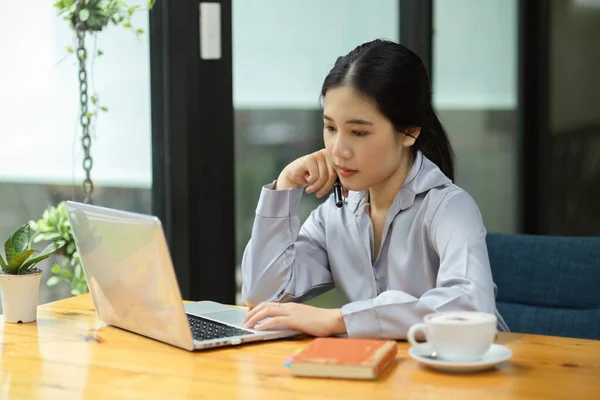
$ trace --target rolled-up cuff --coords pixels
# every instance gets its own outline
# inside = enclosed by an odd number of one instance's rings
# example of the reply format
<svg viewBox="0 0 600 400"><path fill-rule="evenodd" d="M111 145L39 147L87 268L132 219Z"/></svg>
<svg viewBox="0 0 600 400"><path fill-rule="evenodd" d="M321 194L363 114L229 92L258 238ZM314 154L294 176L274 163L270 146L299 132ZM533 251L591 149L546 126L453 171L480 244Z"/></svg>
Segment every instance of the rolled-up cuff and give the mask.
<svg viewBox="0 0 600 400"><path fill-rule="evenodd" d="M262 188L260 196L256 210L256 214L262 217L271 218L287 218L296 215L297 210L302 198L303 189L301 188L279 190L275 190L276 180L270 184L264 185Z"/></svg>
<svg viewBox="0 0 600 400"><path fill-rule="evenodd" d="M342 307L342 316L344 320L348 337L375 338L381 337L381 330L372 299L348 303Z"/></svg>

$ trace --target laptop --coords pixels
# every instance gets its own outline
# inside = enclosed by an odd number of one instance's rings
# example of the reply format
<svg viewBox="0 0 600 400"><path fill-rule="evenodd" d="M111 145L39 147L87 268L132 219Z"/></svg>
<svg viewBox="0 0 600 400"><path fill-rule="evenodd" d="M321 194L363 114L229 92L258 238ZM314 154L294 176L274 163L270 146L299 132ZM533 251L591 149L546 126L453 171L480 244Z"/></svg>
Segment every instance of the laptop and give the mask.
<svg viewBox="0 0 600 400"><path fill-rule="evenodd" d="M260 331L244 328L241 323L247 312L236 307L211 301L201 301L184 304L180 292L161 222L158 217L68 201L66 207L74 238L90 293L99 319L110 325L190 351L237 345L245 343L291 337L301 333L293 330L274 330Z"/></svg>

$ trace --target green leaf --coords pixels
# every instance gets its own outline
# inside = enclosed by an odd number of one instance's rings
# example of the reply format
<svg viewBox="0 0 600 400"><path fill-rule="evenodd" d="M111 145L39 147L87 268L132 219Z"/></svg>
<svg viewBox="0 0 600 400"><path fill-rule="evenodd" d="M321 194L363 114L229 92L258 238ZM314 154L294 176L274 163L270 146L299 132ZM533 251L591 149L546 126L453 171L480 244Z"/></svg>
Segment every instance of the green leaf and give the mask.
<svg viewBox="0 0 600 400"><path fill-rule="evenodd" d="M7 265L2 256L0 256L0 265L2 268L2 270L7 270Z"/></svg>
<svg viewBox="0 0 600 400"><path fill-rule="evenodd" d="M70 224L67 217L62 222L60 226L60 228L61 228L68 232L69 230L70 232Z"/></svg>
<svg viewBox="0 0 600 400"><path fill-rule="evenodd" d="M23 264L22 268L27 268L47 258L51 255L57 250L63 247L65 243L61 241L57 241L50 244L36 257L29 259Z"/></svg>
<svg viewBox="0 0 600 400"><path fill-rule="evenodd" d="M17 255L24 252L28 247L31 234L31 230L29 224L25 224L12 234L9 238L5 243L5 252L8 264L12 258Z"/></svg>
<svg viewBox="0 0 600 400"><path fill-rule="evenodd" d="M124 28L131 28L131 24L129 22L125 22L123 25Z"/></svg>
<svg viewBox="0 0 600 400"><path fill-rule="evenodd" d="M108 108L104 106L100 107L100 109L104 112L108 112Z"/></svg>
<svg viewBox="0 0 600 400"><path fill-rule="evenodd" d="M128 12L129 16L132 16L136 9L140 7L139 5L136 5L129 7Z"/></svg>
<svg viewBox="0 0 600 400"><path fill-rule="evenodd" d="M71 243L68 243L66 250L68 254L71 254L75 249L75 243L73 242L69 242Z"/></svg>
<svg viewBox="0 0 600 400"><path fill-rule="evenodd" d="M84 280L78 282L77 289L80 294L83 294L88 292L87 283L84 278Z"/></svg>
<svg viewBox="0 0 600 400"><path fill-rule="evenodd" d="M83 275L82 272L81 266L79 264L74 267L74 273L75 279L81 279Z"/></svg>
<svg viewBox="0 0 600 400"><path fill-rule="evenodd" d="M97 100L96 96L91 96L92 105L93 103L94 105L97 104Z"/></svg>
<svg viewBox="0 0 600 400"><path fill-rule="evenodd" d="M42 241L50 240L54 240L61 237L62 236L58 233L41 233L37 235L36 235L33 241L36 243Z"/></svg>
<svg viewBox="0 0 600 400"><path fill-rule="evenodd" d="M15 255L9 260L8 264L9 268L13 269L15 268L20 271L23 267L23 265L28 258L33 254L37 252L38 251L34 249L30 249Z"/></svg>
<svg viewBox="0 0 600 400"><path fill-rule="evenodd" d="M52 287L59 283L60 282L60 278L56 276L52 276L48 279L47 284L47 286Z"/></svg>
<svg viewBox="0 0 600 400"><path fill-rule="evenodd" d="M104 54L103 51L99 50L97 52L97 56L102 56Z"/></svg>
<svg viewBox="0 0 600 400"><path fill-rule="evenodd" d="M95 113L89 112L88 112L84 115L88 117L88 118L92 118L94 114Z"/></svg>
<svg viewBox="0 0 600 400"><path fill-rule="evenodd" d="M37 243L44 240L41 236L43 235L41 234L39 234L33 237L33 243Z"/></svg>
<svg viewBox="0 0 600 400"><path fill-rule="evenodd" d="M47 221L43 219L42 219L38 221L36 225L36 232L40 232L51 231L55 230L53 228L49 226Z"/></svg>
<svg viewBox="0 0 600 400"><path fill-rule="evenodd" d="M139 29L136 29L135 33L139 35L139 34L143 34L144 32L145 31L141 28L137 28Z"/></svg>
<svg viewBox="0 0 600 400"><path fill-rule="evenodd" d="M101 27L102 24L101 23L98 18L97 18L93 15L91 15L87 21L87 25L90 27Z"/></svg>
<svg viewBox="0 0 600 400"><path fill-rule="evenodd" d="M61 275L67 278L71 278L73 277L73 273L69 270L66 269L61 272Z"/></svg>
<svg viewBox="0 0 600 400"><path fill-rule="evenodd" d="M85 22L89 19L90 15L90 11L88 9L84 8L80 10L78 15L80 21Z"/></svg>
<svg viewBox="0 0 600 400"><path fill-rule="evenodd" d="M60 266L57 264L56 264L52 266L51 271L54 274L59 274L61 270Z"/></svg>
<svg viewBox="0 0 600 400"><path fill-rule="evenodd" d="M4 270L5 273L8 274L13 275L17 275L19 272L18 268L11 268L8 264Z"/></svg>
<svg viewBox="0 0 600 400"><path fill-rule="evenodd" d="M73 52L74 54L74 48L73 50L72 46L66 46L65 48L67 52L72 54Z"/></svg>
<svg viewBox="0 0 600 400"><path fill-rule="evenodd" d="M49 210L48 219L48 224L51 226L56 227L57 223L58 225L59 217L58 211L56 208L52 208Z"/></svg>
<svg viewBox="0 0 600 400"><path fill-rule="evenodd" d="M71 228L69 223L68 220L63 220L57 227L59 231L63 234L70 234L70 232Z"/></svg>

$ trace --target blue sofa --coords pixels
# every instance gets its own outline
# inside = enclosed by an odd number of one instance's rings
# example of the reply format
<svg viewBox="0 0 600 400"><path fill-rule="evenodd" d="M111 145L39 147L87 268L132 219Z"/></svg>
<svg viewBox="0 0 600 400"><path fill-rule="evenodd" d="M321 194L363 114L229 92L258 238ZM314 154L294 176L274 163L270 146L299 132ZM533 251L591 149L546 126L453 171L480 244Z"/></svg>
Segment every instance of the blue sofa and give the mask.
<svg viewBox="0 0 600 400"><path fill-rule="evenodd" d="M498 286L497 305L499 311L507 323L511 331L516 332L593 339L600 340L600 238L592 237L561 237L489 233L487 237L488 250L494 279Z"/></svg>

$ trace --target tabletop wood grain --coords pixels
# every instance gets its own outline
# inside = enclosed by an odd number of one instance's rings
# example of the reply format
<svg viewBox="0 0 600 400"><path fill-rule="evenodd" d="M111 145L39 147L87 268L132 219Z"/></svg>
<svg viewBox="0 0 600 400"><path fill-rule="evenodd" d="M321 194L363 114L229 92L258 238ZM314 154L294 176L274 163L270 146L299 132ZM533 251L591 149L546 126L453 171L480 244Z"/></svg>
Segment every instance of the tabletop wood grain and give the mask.
<svg viewBox="0 0 600 400"><path fill-rule="evenodd" d="M600 399L600 341L583 340L512 333L499 335L499 342L513 350L513 359L489 372L462 375L437 372L424 367L407 355L409 344L399 341L396 363L378 382L333 380L313 378L295 378L284 364L286 356L308 343L310 338L275 341L200 352L190 352L106 325L97 319L89 294L39 306L37 322L26 324L7 324L0 319L0 399L7 399L245 399L249 400L290 399L561 399Z"/></svg>

